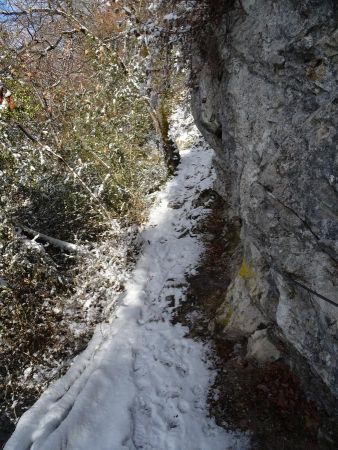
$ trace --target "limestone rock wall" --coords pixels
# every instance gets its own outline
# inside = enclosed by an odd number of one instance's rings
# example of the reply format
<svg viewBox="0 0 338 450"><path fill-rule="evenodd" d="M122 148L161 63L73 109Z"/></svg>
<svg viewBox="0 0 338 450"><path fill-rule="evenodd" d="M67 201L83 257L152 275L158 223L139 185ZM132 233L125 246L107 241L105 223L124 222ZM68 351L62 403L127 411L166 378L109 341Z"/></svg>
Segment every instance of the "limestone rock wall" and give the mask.
<svg viewBox="0 0 338 450"><path fill-rule="evenodd" d="M226 213L229 226L237 225L240 239L229 269L234 276L216 320L229 335L243 334L249 337L258 329L267 327L272 340L283 346L290 363L312 374L308 379L322 381L328 392L338 399L338 308L319 296L338 303L338 25L338 3L334 0L218 0L210 3L210 16L202 31L196 34L193 51L192 96L193 111L197 124L217 154L218 190L228 204Z"/></svg>

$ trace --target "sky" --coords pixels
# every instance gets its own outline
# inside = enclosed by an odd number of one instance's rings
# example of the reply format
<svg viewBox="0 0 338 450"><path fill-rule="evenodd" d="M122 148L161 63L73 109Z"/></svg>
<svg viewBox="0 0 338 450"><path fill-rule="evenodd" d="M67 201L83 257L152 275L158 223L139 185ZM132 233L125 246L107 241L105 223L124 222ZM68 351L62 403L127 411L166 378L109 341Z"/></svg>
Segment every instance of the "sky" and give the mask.
<svg viewBox="0 0 338 450"><path fill-rule="evenodd" d="M3 10L8 9L9 6L7 1L5 0L0 0L0 8Z"/></svg>

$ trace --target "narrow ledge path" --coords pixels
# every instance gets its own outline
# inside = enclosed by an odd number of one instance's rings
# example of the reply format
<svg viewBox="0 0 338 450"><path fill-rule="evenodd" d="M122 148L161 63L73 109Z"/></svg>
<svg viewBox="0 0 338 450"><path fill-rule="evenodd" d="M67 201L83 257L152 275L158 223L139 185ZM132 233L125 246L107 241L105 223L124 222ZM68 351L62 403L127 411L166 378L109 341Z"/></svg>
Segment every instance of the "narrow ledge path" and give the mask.
<svg viewBox="0 0 338 450"><path fill-rule="evenodd" d="M172 314L186 296L188 277L193 274L203 250L202 242L196 231L198 223L210 212L207 205L199 206L198 199L202 192L212 188L214 181L212 166L213 153L199 134L190 116L179 109L174 116L173 136L179 146L182 159L176 176L169 181L158 196L143 234L144 248L125 293L109 323L99 325L86 350L76 358L67 374L50 387L30 410L26 412L19 422L16 430L6 446L5 450L118 450L122 449L167 450L240 450L250 448L248 436L229 432L217 426L208 415L207 396L215 376L208 361L208 345L186 337L187 329L180 324L172 324Z"/></svg>

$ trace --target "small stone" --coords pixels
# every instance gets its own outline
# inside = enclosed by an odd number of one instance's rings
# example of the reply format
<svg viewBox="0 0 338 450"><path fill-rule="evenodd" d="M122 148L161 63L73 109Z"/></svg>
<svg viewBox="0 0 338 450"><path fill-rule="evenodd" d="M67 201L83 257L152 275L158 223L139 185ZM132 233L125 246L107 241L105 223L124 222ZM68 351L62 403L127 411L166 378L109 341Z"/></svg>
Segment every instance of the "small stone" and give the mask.
<svg viewBox="0 0 338 450"><path fill-rule="evenodd" d="M237 355L239 355L241 353L242 349L242 345L240 343L236 343L233 348L233 353Z"/></svg>
<svg viewBox="0 0 338 450"><path fill-rule="evenodd" d="M252 358L256 360L257 362L262 363L272 362L278 360L282 354L280 352L270 340L267 333L266 329L262 330L258 330L250 337L248 341L247 354L247 358L251 359Z"/></svg>
<svg viewBox="0 0 338 450"><path fill-rule="evenodd" d="M168 305L168 307L175 307L175 296L173 295L169 295L168 297L167 295L165 299Z"/></svg>
<svg viewBox="0 0 338 450"><path fill-rule="evenodd" d="M265 393L269 393L269 389L266 385L262 384L259 384L257 387L257 389Z"/></svg>

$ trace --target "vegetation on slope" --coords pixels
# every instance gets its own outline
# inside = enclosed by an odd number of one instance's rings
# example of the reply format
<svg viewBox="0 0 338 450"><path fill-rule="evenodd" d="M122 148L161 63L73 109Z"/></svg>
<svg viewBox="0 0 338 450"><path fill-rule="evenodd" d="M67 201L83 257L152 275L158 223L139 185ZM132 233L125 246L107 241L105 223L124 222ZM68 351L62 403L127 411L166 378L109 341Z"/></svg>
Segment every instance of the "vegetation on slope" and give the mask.
<svg viewBox="0 0 338 450"><path fill-rule="evenodd" d="M48 384L65 370L72 357L85 346L94 325L108 314L123 286L138 247L137 226L143 223L152 194L175 169L180 157L168 135L168 118L181 92L185 75L178 63L181 56L176 47L177 41L172 18L165 15L170 11L171 1L165 5L127 0L123 2L32 0L1 2L0 47L0 191L0 354L1 422L16 421Z"/></svg>

